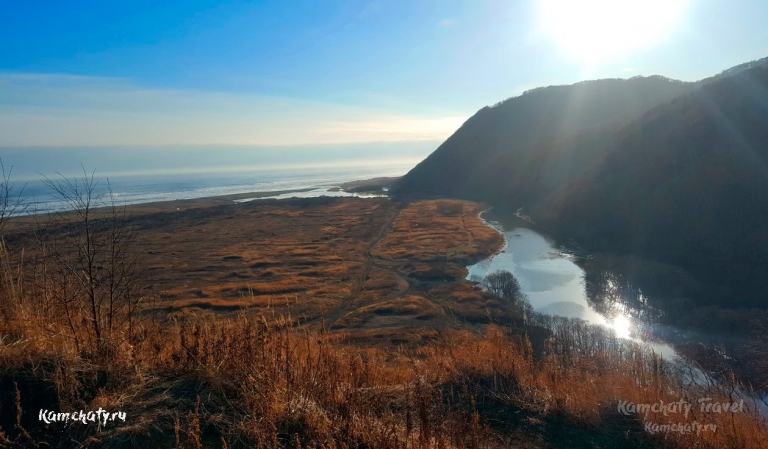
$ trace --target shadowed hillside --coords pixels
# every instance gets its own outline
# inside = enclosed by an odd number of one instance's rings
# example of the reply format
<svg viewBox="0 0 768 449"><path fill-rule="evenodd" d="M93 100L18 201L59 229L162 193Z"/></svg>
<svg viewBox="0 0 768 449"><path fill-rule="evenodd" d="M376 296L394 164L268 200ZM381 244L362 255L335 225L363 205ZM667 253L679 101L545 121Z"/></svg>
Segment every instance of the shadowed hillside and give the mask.
<svg viewBox="0 0 768 449"><path fill-rule="evenodd" d="M768 188L768 67L762 66L720 79L651 112L618 134L615 148L597 172L564 188L536 210L535 215L560 235L574 238L591 249L624 252L650 256L685 267L701 277L734 288L715 292L735 303L759 303L764 299L768 281Z"/></svg>
<svg viewBox="0 0 768 449"><path fill-rule="evenodd" d="M614 79L584 82L569 86L554 86L536 89L479 111L472 117L431 155L400 180L392 190L398 193L424 195L457 195L461 197L479 199L502 198L506 195L520 193L531 186L531 175L542 173L545 166L558 162L556 154L550 152L573 136L584 133L601 136L601 128L624 126L647 110L693 89L694 84L657 77L639 77L628 80ZM584 154L573 155L575 173L582 173L580 163L595 159L592 148L583 146ZM561 172L568 179L573 173Z"/></svg>
<svg viewBox="0 0 768 449"><path fill-rule="evenodd" d="M401 196L452 196L490 202L500 213L510 213L522 207L558 239L573 239L587 250L640 255L685 268L707 283L699 291L687 293L700 300L731 305L763 304L768 283L768 234L763 230L768 214L768 180L766 161L768 153L768 58L736 66L698 83L685 83L658 77L592 81L568 86L540 88L478 112L422 163L401 179L392 190Z"/></svg>

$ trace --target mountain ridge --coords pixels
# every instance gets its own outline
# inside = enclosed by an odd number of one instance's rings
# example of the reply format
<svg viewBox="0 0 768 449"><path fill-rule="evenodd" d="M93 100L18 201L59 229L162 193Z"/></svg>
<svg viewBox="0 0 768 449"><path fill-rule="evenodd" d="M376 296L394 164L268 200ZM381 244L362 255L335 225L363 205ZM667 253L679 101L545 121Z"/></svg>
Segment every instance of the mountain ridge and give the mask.
<svg viewBox="0 0 768 449"><path fill-rule="evenodd" d="M396 196L450 196L487 202L498 209L510 211L523 207L540 223L553 231L555 238L574 240L589 250L637 254L692 270L697 276L728 286L720 289L733 305L763 304L768 280L768 251L768 234L758 226L768 218L760 211L768 209L768 148L768 57L736 66L697 82L683 82L659 76L581 82L574 85L538 88L480 110L426 159L391 188Z"/></svg>

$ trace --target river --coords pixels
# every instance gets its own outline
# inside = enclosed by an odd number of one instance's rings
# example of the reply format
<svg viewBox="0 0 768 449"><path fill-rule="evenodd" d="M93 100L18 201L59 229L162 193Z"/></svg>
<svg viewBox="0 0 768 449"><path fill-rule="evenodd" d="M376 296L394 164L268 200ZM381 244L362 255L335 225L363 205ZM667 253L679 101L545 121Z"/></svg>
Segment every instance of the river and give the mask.
<svg viewBox="0 0 768 449"><path fill-rule="evenodd" d="M585 273L575 262L575 256L555 247L554 242L529 228L516 226L506 229L498 222L490 221L486 223L505 236L505 245L499 252L488 258L468 267L468 279L477 280L494 271L503 270L511 272L516 278L534 310L540 313L584 320L593 324L606 327L614 331L618 337L632 340L649 346L658 354L667 359L674 359L679 356L672 346L656 340L652 341L642 337L648 333L640 332L642 325L618 303L607 313L599 313L589 301L585 284Z"/></svg>

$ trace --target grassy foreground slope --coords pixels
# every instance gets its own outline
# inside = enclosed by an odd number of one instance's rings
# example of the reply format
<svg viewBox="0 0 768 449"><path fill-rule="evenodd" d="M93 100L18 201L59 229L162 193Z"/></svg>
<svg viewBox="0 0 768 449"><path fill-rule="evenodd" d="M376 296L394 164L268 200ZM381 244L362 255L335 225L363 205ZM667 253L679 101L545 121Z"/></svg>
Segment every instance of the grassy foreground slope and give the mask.
<svg viewBox="0 0 768 449"><path fill-rule="evenodd" d="M673 448L760 447L768 435L765 421L749 408L727 413L694 412L686 417L620 412L619 403L694 402L705 396L721 402L732 401L735 383L698 387L676 380L673 367L633 344L582 323L531 316L517 299L492 295L463 280L464 265L499 248L499 235L476 219L481 206L455 199L395 205L384 200L315 199L233 205L187 203L145 206L134 216L89 217L92 242L129 228L136 232L136 240L119 240L128 253L115 253L109 239L91 253L99 268L86 264L75 249L82 241L76 221L55 222L26 254L17 246L2 246L0 287L0 447L213 448L589 448L600 447ZM125 412L126 420L105 424L40 422L40 409L63 413L101 409ZM676 425L681 421L716 425L716 431L693 433L648 430L645 425ZM23 243L28 236L11 222L6 230L14 244ZM230 295L231 282L257 285L250 294ZM124 271L135 254L142 257L137 271ZM137 274L128 285L122 282L129 273ZM283 288L290 287L295 295L287 299Z"/></svg>

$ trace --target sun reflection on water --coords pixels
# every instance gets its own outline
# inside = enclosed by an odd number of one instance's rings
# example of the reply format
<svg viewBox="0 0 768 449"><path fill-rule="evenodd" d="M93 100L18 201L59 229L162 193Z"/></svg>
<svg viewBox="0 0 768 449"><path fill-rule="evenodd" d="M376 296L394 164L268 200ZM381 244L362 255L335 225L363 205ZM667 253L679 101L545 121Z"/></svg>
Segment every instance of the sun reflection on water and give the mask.
<svg viewBox="0 0 768 449"><path fill-rule="evenodd" d="M611 321L610 326L614 331L619 338L630 338L632 322L629 318L623 314L619 314Z"/></svg>

